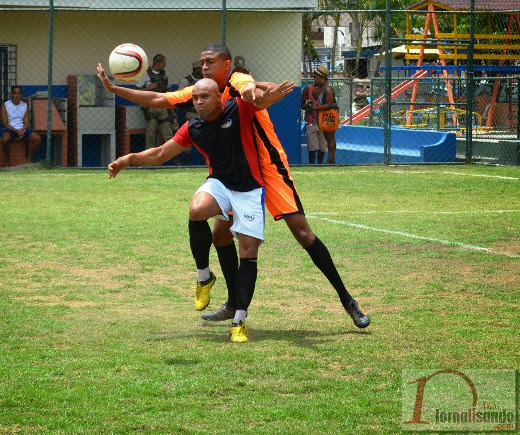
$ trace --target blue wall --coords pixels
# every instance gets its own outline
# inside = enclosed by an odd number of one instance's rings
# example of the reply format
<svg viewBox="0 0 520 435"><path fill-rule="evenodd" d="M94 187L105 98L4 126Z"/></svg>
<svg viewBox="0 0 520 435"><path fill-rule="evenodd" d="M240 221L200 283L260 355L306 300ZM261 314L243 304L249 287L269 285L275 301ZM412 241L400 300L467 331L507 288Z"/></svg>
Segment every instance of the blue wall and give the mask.
<svg viewBox="0 0 520 435"><path fill-rule="evenodd" d="M32 96L35 92L42 91L47 92L47 85L22 85L23 91L23 96L28 98ZM54 85L52 92L54 98L67 98L67 85Z"/></svg>
<svg viewBox="0 0 520 435"><path fill-rule="evenodd" d="M270 107L268 111L278 136L287 154L290 164L301 164L300 139L301 118L300 101L301 87L296 87L291 94L287 95L283 100ZM47 85L22 85L23 89L24 97L29 97L39 91L47 91ZM67 85L54 85L52 94L54 98L67 98ZM116 106L123 106L132 105L134 104L120 97L116 96L115 102ZM95 148L95 140L92 143ZM174 90L175 85L170 88Z"/></svg>
<svg viewBox="0 0 520 435"><path fill-rule="evenodd" d="M270 107L268 111L278 136L287 154L290 164L301 164L300 139L301 117L300 101L301 87L296 87L291 94L287 95L283 100Z"/></svg>

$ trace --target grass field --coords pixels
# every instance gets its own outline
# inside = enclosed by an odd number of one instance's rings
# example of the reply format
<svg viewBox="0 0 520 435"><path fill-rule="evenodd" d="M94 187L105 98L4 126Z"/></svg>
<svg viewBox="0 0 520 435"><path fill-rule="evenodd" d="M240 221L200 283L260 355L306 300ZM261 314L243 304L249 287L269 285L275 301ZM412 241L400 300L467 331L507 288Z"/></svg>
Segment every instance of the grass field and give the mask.
<svg viewBox="0 0 520 435"><path fill-rule="evenodd" d="M243 434L400 434L402 421L401 380L403 369L516 369L520 360L519 332L520 248L520 172L519 168L471 166L350 167L294 168L293 173L312 228L327 245L348 288L370 313L373 323L365 330L357 330L342 308L335 293L291 235L284 223L267 220L265 244L261 247L257 288L248 318L250 341L244 344L229 343L228 324L204 324L193 306L193 285L196 277L187 239L187 209L192 194L205 178L205 169L127 170L110 182L105 171L51 170L0 171L0 434ZM217 308L225 299L225 285L213 250L211 260L218 277L209 309Z"/></svg>

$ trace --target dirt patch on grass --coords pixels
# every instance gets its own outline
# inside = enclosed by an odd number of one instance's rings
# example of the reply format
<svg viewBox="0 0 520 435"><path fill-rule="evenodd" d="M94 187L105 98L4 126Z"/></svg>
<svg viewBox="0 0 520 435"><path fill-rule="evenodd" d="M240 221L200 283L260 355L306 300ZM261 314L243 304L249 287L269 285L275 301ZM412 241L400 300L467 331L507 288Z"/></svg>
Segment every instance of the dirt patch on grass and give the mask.
<svg viewBox="0 0 520 435"><path fill-rule="evenodd" d="M91 301L65 300L55 295L33 295L35 296L17 297L13 298L13 299L27 304L33 306L64 306L73 308L82 307L90 307L97 306L98 303Z"/></svg>
<svg viewBox="0 0 520 435"><path fill-rule="evenodd" d="M520 258L520 241L505 241L503 242L497 242L493 244L492 248L493 250L499 252L503 252L512 255L518 255Z"/></svg>

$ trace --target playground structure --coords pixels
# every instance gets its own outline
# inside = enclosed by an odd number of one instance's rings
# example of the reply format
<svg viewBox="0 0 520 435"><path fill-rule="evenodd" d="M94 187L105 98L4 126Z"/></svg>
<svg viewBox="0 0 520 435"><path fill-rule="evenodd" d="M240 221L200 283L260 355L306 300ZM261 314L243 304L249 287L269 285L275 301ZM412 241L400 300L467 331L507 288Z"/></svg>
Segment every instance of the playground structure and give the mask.
<svg viewBox="0 0 520 435"><path fill-rule="evenodd" d="M427 0L410 7L406 15L407 31L404 58L408 66L392 68L407 71L412 75L391 89L391 100L408 106L409 108L392 113L392 121L399 119L399 125L411 128L431 128L432 122L423 120L437 117L436 126L445 129L453 129L460 135L466 130L466 123L461 121L470 115L476 124L472 129L474 133L485 133L495 129L497 112L503 113L504 109L497 106L500 88L507 90L505 115L507 119L506 129L513 131L518 128L517 115L520 68L517 64L520 59L520 12L514 12L515 6L511 0L505 0L492 5L483 0L475 0L475 8L486 21L486 33L475 33L473 47L473 61L472 69L481 80L492 84L492 89L485 97L477 97L476 110L468 115L462 107L466 107L466 96L453 90L453 81L466 81L463 77L467 70L468 50L470 43L470 34L458 31L460 13L468 14L470 1L452 0L431 1ZM375 98L370 98L369 104L345 119L342 124L357 124L367 117L376 115L386 100L385 94ZM439 85L434 97L421 102L419 90L421 83L427 81L436 83L443 82L443 95L439 97ZM432 52L432 47L438 51L438 65L424 64L426 50ZM422 34L412 33L412 18L416 18L413 27L420 27L416 15L424 19ZM491 7L494 12L503 11L504 22L498 24L492 18ZM444 28L450 27L451 32L441 29L440 20ZM437 14L442 14L444 19L439 20ZM447 116L451 117L450 122L446 122Z"/></svg>
<svg viewBox="0 0 520 435"><path fill-rule="evenodd" d="M466 110L449 107L442 105L434 108L407 110L401 110L392 113L392 118L396 124L418 129L436 127L437 130L447 130L447 121L450 117L456 119L456 125L461 126L465 125L465 119L468 114ZM486 132L492 130L492 127L488 127L484 125L484 121L482 115L478 112L473 111L471 115L472 117L472 128L474 132ZM465 130L465 127L460 127L461 130Z"/></svg>

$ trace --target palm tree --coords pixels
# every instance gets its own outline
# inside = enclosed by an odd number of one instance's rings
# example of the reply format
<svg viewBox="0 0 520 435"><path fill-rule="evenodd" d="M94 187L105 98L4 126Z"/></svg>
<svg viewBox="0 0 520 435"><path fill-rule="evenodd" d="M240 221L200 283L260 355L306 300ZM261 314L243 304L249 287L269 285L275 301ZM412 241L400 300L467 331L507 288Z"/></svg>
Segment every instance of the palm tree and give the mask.
<svg viewBox="0 0 520 435"><path fill-rule="evenodd" d="M319 61L319 56L313 44L312 39L312 24L314 20L316 20L319 15L318 13L304 13L302 19L302 53L303 73L304 77L307 77L309 72L312 72L312 63L315 61Z"/></svg>
<svg viewBox="0 0 520 435"><path fill-rule="evenodd" d="M334 31L331 63L335 66L335 56L337 49L337 35L341 20L341 15L344 13L348 14L352 19L354 30L353 34L354 36L353 44L356 48L356 59L354 75L359 76L359 69L360 55L363 43L363 35L369 26L373 24L374 16L372 13L359 12L371 9L374 5L375 0L318 0L318 8L324 11L323 16L327 19L330 17L333 21ZM379 0L380 2L386 0Z"/></svg>

